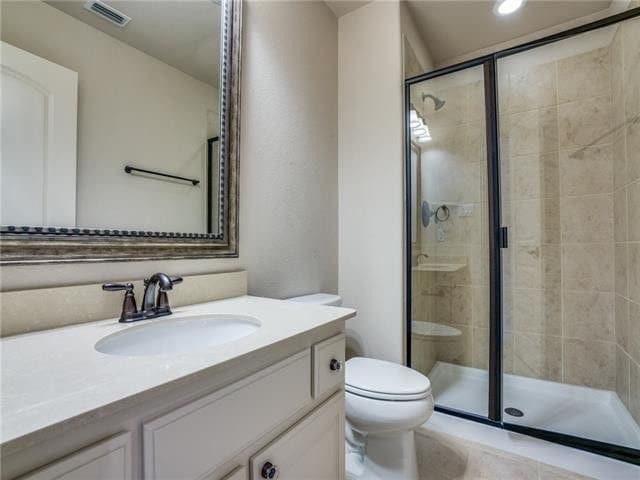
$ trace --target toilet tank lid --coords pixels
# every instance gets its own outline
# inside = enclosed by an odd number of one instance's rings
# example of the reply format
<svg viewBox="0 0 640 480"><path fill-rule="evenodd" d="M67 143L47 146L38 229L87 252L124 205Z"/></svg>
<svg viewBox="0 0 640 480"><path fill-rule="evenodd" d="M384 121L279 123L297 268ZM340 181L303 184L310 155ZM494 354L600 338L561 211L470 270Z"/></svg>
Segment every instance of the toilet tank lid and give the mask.
<svg viewBox="0 0 640 480"><path fill-rule="evenodd" d="M330 294L324 293L318 293L290 298L286 300L295 302L308 303L321 305L336 306L340 305L342 301L341 297L337 295Z"/></svg>

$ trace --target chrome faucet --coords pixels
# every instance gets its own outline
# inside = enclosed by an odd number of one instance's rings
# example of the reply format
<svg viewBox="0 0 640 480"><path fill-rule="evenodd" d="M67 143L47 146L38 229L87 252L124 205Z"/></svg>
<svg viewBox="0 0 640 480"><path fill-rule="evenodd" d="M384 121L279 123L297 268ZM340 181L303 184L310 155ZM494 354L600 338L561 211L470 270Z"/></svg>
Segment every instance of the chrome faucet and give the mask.
<svg viewBox="0 0 640 480"><path fill-rule="evenodd" d="M129 283L125 284L105 284L101 287L106 291L116 291L125 290L125 295L121 315L119 321L122 323L128 323L172 314L168 299L167 291L172 290L174 285L183 281L182 277L176 277L172 278L163 273L156 273L144 281L145 288L143 299L142 308L138 311L136 305L133 289L133 284ZM158 289L157 296L155 290Z"/></svg>

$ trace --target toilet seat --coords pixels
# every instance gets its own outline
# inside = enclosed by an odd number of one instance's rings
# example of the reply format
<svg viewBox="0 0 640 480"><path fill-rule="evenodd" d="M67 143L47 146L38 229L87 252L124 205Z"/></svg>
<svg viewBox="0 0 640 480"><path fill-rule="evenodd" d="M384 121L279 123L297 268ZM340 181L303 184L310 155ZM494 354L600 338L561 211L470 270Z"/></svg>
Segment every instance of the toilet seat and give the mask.
<svg viewBox="0 0 640 480"><path fill-rule="evenodd" d="M381 360L361 357L356 357L347 361L345 376L345 390L349 393L374 400L391 401L409 401L425 399L431 395L431 385L429 379L420 373L405 366Z"/></svg>
<svg viewBox="0 0 640 480"><path fill-rule="evenodd" d="M406 401L421 400L426 398L432 393L429 391L411 395L403 395L375 392L359 389L357 387L349 386L345 386L345 391L348 393L360 396L371 400L390 401Z"/></svg>

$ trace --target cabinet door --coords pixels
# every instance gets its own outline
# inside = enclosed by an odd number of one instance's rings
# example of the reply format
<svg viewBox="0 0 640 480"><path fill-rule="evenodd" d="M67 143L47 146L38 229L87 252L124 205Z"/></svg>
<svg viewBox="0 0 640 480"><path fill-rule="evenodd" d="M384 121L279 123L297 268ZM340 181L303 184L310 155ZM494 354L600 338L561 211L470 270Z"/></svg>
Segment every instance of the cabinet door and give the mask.
<svg viewBox="0 0 640 480"><path fill-rule="evenodd" d="M21 480L127 480L132 479L131 458L131 434L127 432L98 443L44 467L30 474L25 475Z"/></svg>
<svg viewBox="0 0 640 480"><path fill-rule="evenodd" d="M344 381L345 345L345 335L341 334L313 346L314 371L313 396L317 399L338 389L343 387Z"/></svg>
<svg viewBox="0 0 640 480"><path fill-rule="evenodd" d="M339 392L251 459L251 480L271 479L286 480L344 480L344 394Z"/></svg>

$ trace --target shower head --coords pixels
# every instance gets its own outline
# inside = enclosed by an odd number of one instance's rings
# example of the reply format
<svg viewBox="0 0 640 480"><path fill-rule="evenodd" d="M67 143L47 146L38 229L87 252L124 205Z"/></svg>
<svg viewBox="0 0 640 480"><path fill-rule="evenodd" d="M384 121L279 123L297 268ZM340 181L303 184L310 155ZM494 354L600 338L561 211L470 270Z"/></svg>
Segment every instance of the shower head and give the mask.
<svg viewBox="0 0 640 480"><path fill-rule="evenodd" d="M438 98L431 94L423 94L422 99L424 103L425 98L429 98L434 102L434 106L435 112L439 110L444 106L446 102L445 101Z"/></svg>

